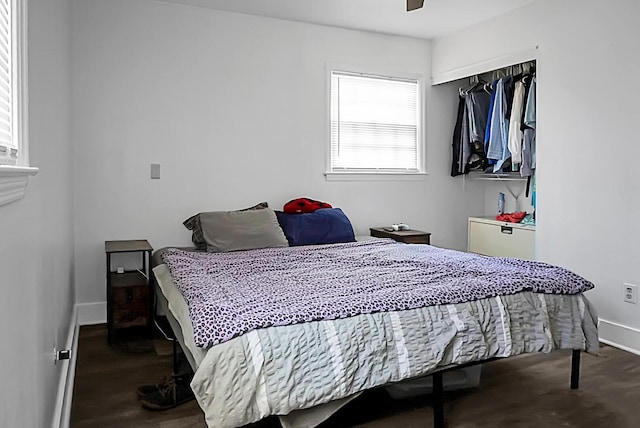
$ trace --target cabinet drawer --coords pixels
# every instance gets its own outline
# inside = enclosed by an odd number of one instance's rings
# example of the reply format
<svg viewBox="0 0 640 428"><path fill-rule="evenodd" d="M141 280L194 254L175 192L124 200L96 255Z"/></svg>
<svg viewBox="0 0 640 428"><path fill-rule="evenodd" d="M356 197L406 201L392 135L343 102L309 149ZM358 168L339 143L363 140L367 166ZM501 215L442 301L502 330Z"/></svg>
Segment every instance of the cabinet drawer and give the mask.
<svg viewBox="0 0 640 428"><path fill-rule="evenodd" d="M149 302L148 285L139 285L119 287L113 287L113 328L125 328L137 326L147 326L149 319Z"/></svg>
<svg viewBox="0 0 640 428"><path fill-rule="evenodd" d="M535 231L530 229L523 229L518 227L508 226L497 224L491 224L469 221L468 250L471 252L490 256L505 257L510 257L531 260L535 259L534 249L535 243Z"/></svg>
<svg viewBox="0 0 640 428"><path fill-rule="evenodd" d="M407 236L397 241L402 242L409 244L430 244L429 236L428 235L424 235L422 236Z"/></svg>
<svg viewBox="0 0 640 428"><path fill-rule="evenodd" d="M390 238L396 241L411 244L430 244L430 232L424 232L416 230L389 231L382 227L378 227L374 228L370 228L370 233L372 237L386 238Z"/></svg>

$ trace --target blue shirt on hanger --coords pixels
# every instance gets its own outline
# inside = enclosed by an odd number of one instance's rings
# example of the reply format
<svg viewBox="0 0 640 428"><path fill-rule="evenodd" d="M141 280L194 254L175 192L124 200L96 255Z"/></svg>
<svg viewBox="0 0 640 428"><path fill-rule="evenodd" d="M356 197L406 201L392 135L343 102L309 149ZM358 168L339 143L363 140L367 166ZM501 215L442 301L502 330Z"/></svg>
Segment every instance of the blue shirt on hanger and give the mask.
<svg viewBox="0 0 640 428"><path fill-rule="evenodd" d="M490 124L490 130L489 143L487 153L487 157L496 161L493 170L495 172L499 172L505 162L510 156L508 144L509 121L505 116L507 108L507 102L504 90L504 79L500 79L496 85L495 90L496 94Z"/></svg>

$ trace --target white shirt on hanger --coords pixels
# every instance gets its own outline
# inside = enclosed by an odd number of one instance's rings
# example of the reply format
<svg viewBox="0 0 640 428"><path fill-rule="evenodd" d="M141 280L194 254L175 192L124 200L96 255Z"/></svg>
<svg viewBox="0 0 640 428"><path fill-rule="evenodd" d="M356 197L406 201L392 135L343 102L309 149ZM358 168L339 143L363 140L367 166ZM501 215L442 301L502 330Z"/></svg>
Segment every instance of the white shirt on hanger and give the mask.
<svg viewBox="0 0 640 428"><path fill-rule="evenodd" d="M514 96L511 113L509 127L508 147L512 158L512 164L518 163L518 164L522 163L522 129L521 131L525 86L523 82L519 81L515 83Z"/></svg>

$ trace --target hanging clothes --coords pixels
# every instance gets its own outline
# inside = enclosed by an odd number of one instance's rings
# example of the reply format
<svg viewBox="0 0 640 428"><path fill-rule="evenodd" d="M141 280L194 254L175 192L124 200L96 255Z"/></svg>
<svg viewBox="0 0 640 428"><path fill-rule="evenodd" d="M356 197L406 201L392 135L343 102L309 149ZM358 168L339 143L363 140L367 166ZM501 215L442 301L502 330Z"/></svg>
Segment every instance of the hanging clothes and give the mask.
<svg viewBox="0 0 640 428"><path fill-rule="evenodd" d="M535 74L531 80L531 86L530 84L527 100L524 117L524 125L531 128L536 129L536 88L537 80Z"/></svg>
<svg viewBox="0 0 640 428"><path fill-rule="evenodd" d="M528 177L534 174L535 167L535 162L534 158L535 154L535 130L530 128L526 128L523 133L522 154L522 162L520 171L522 177Z"/></svg>
<svg viewBox="0 0 640 428"><path fill-rule="evenodd" d="M469 92L466 97L467 106L469 117L470 129L470 141L475 142L479 141L484 143L484 138L486 131L489 107L491 99L491 95L483 90L481 91L477 91Z"/></svg>
<svg viewBox="0 0 640 428"><path fill-rule="evenodd" d="M459 173L464 174L468 173L468 168L467 164L472 152L471 149L470 137L469 128L469 116L466 101L466 99L463 99L464 108L463 113L462 125L461 134L461 148L459 160Z"/></svg>
<svg viewBox="0 0 640 428"><path fill-rule="evenodd" d="M492 172L500 172L505 162L510 156L508 148L508 141L509 121L505 115L507 107L507 102L504 90L504 84L505 78L499 80L495 87L496 95L494 103L494 107L491 118L490 123L491 128L490 133L489 145L487 153L487 157L496 161Z"/></svg>
<svg viewBox="0 0 640 428"><path fill-rule="evenodd" d="M470 169L483 168L486 162L486 155L484 149L484 138L487 126L489 104L490 104L491 95L485 91L473 91L469 89L461 90L458 106L458 110L452 145L452 164L451 175L455 176L468 173Z"/></svg>
<svg viewBox="0 0 640 428"><path fill-rule="evenodd" d="M537 198L536 181L536 176L535 173L532 177L532 181L531 204L535 210L537 206Z"/></svg>
<svg viewBox="0 0 640 428"><path fill-rule="evenodd" d="M460 166L460 161L462 142L462 124L464 117L465 102L464 98L460 97L458 105L457 117L454 129L452 147L452 159L451 176L454 177L462 174L459 172Z"/></svg>
<svg viewBox="0 0 640 428"><path fill-rule="evenodd" d="M471 79L470 85L459 90L460 96L452 146L452 160L451 175L455 176L468 173L472 169L481 168L488 172L499 173L519 170L521 175L527 177L535 173L535 153L536 141L535 118L535 95L536 87L535 70L531 75L534 65L527 67L523 64L518 75L508 75L493 81L489 91L489 84L484 83L476 76Z"/></svg>
<svg viewBox="0 0 640 428"><path fill-rule="evenodd" d="M524 83L519 81L515 83L514 96L511 113L509 126L508 147L511 154L512 164L522 164L522 130L521 130L523 110L523 106L525 91Z"/></svg>
<svg viewBox="0 0 640 428"><path fill-rule="evenodd" d="M486 154L484 148L484 137L486 132L489 106L491 98L491 95L483 90L479 91L468 92L466 95L466 110L468 115L469 131L469 140L470 144L469 149L471 153L468 159L467 164L469 169L483 169L486 162Z"/></svg>
<svg viewBox="0 0 640 428"><path fill-rule="evenodd" d="M506 119L510 120L513 101L514 97L515 81L514 77L510 75L503 78L503 89L506 102L504 113Z"/></svg>
<svg viewBox="0 0 640 428"><path fill-rule="evenodd" d="M531 78L531 82L527 96L525 109L524 110L522 127L524 128L523 149L523 163L521 171L521 175L524 177L533 175L536 167L536 79L535 75Z"/></svg>
<svg viewBox="0 0 640 428"><path fill-rule="evenodd" d="M484 149L485 153L488 153L489 141L491 132L491 128L490 123L493 113L495 103L496 93L495 89L499 80L495 80L491 85L492 90L491 93L487 119L487 124L485 133L484 144ZM487 158L488 165L492 165L496 163L496 159Z"/></svg>
<svg viewBox="0 0 640 428"><path fill-rule="evenodd" d="M525 74L522 79L525 86L525 93L522 113L521 128L523 132L527 127L525 124L526 107L529 101L530 89L534 75L530 74Z"/></svg>

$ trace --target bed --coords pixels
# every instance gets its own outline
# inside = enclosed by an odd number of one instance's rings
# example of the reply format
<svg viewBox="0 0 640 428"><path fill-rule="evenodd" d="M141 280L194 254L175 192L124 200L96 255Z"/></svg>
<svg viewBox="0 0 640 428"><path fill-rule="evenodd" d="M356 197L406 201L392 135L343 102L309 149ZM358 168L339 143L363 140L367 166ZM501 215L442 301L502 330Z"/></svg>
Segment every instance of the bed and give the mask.
<svg viewBox="0 0 640 428"><path fill-rule="evenodd" d="M346 242L317 243L210 252L197 249L164 248L154 253L154 280L159 303L195 373L191 385L209 427L239 427L277 414L284 428L314 427L363 391L434 374L434 392L439 398L434 405L434 424L444 426L441 397L443 371L500 358L563 349L573 349L572 387L576 386L580 351L598 352L597 314L584 294L594 285L566 269L542 263L503 258L493 258L423 245L405 244L386 239L360 241L339 239Z"/></svg>

